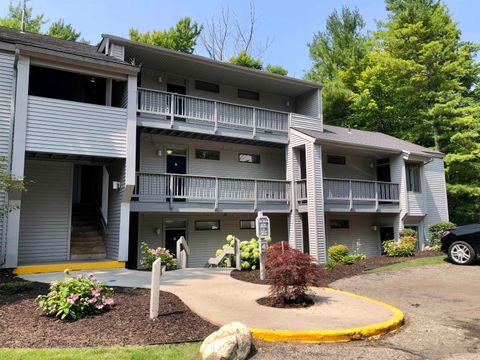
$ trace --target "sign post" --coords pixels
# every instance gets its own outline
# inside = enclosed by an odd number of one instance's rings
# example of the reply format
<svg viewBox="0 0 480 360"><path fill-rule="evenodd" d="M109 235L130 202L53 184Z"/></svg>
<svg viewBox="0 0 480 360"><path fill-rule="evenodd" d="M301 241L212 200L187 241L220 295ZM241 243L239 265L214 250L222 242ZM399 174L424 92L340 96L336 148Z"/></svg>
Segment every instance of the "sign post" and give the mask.
<svg viewBox="0 0 480 360"><path fill-rule="evenodd" d="M256 221L256 235L259 239L260 263L260 279L265 281L265 260L267 248L267 242L266 238L270 237L270 219L266 216L264 216L262 212L259 212Z"/></svg>

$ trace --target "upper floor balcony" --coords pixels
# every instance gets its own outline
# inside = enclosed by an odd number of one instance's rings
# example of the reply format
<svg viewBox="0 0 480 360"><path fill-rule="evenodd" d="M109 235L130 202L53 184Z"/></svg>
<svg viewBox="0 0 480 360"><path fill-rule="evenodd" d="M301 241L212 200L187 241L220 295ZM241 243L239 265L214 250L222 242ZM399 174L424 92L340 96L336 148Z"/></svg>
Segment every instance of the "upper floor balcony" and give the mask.
<svg viewBox="0 0 480 360"><path fill-rule="evenodd" d="M231 211L246 212L266 211L271 212L290 212L290 182L282 180L234 178L228 178L209 176L174 174L159 174L140 172L137 176L134 198L138 201L132 202L132 211L161 211L214 212L227 212Z"/></svg>
<svg viewBox="0 0 480 360"><path fill-rule="evenodd" d="M288 135L289 127L298 123L308 123L321 126L321 122L318 118L232 103L144 88L138 88L138 99L139 125L150 127L202 133L280 143L288 143Z"/></svg>

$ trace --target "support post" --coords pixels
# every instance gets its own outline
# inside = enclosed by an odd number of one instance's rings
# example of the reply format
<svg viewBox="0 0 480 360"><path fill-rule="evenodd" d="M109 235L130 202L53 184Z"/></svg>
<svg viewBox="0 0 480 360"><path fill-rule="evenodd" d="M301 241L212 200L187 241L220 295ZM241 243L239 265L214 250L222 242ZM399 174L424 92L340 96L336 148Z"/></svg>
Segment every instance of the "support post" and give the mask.
<svg viewBox="0 0 480 360"><path fill-rule="evenodd" d="M255 138L256 136L256 132L257 128L256 123L256 110L257 109L253 108L253 132L252 137Z"/></svg>
<svg viewBox="0 0 480 360"><path fill-rule="evenodd" d="M257 180L254 180L254 211L257 211L258 205L258 185Z"/></svg>
<svg viewBox="0 0 480 360"><path fill-rule="evenodd" d="M214 105L214 133L217 133L218 127L218 110L217 103L215 100Z"/></svg>
<svg viewBox="0 0 480 360"><path fill-rule="evenodd" d="M378 184L377 182L373 183L375 184L375 210L378 211L379 207L379 199L378 188Z"/></svg>
<svg viewBox="0 0 480 360"><path fill-rule="evenodd" d="M215 210L217 210L219 205L219 180L217 176L215 179Z"/></svg>
<svg viewBox="0 0 480 360"><path fill-rule="evenodd" d="M171 101L170 108L170 118L171 116L170 123L170 127L173 128L174 124L175 106L175 98L174 94L171 94L171 96L170 103Z"/></svg>
<svg viewBox="0 0 480 360"><path fill-rule="evenodd" d="M158 317L159 311L159 302L160 288L161 266L161 259L158 259L153 262L152 267L151 281L150 296L150 319L154 320Z"/></svg>
<svg viewBox="0 0 480 360"><path fill-rule="evenodd" d="M353 197L352 186L352 182L353 181L349 180L349 210L351 211L353 208Z"/></svg>
<svg viewBox="0 0 480 360"><path fill-rule="evenodd" d="M235 237L234 243L235 247L235 258L236 268L237 270L241 270L241 260L240 245L240 241L239 239Z"/></svg>
<svg viewBox="0 0 480 360"><path fill-rule="evenodd" d="M169 199L170 207L171 209L173 205L174 187L173 181L174 183L173 175L169 175L170 178L169 181L170 195Z"/></svg>

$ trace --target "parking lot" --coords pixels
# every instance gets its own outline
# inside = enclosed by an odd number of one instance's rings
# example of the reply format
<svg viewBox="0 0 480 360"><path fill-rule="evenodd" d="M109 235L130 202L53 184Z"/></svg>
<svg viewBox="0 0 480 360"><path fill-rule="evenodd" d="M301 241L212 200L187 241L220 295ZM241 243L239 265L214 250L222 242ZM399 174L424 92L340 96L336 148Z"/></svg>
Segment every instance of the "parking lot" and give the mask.
<svg viewBox="0 0 480 360"><path fill-rule="evenodd" d="M446 264L418 267L401 270L368 274L340 280L332 284L332 287L371 297L388 303L404 311L406 316L406 325L398 332L376 340L338 344L265 344L260 344L254 359L303 359L307 358L338 359L468 359L480 359L480 264L469 266L458 266Z"/></svg>

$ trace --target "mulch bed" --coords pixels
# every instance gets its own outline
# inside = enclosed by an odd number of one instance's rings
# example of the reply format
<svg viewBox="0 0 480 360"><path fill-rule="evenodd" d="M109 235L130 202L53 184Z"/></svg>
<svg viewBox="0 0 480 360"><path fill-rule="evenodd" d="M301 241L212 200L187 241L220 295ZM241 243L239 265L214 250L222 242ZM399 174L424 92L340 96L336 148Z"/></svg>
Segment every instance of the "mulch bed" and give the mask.
<svg viewBox="0 0 480 360"><path fill-rule="evenodd" d="M149 318L149 300L150 294L148 289L136 289L116 287L114 296L115 306L109 311L100 315L87 317L76 321L66 322L42 315L41 311L36 308L35 297L40 294L46 294L48 290L48 284L33 282L28 290L15 294L0 294L0 347L21 348L68 347L85 347L127 345L146 345L201 341L207 336L219 328L204 320L194 313L176 296L167 292L161 292L159 318L153 322ZM0 283L24 281L5 271L0 271Z"/></svg>
<svg viewBox="0 0 480 360"><path fill-rule="evenodd" d="M422 251L416 252L414 256L410 257L395 257L379 256L362 260L350 265L338 264L335 269L329 270L324 270L322 276L322 282L319 286L327 287L332 283L337 280L354 276L369 270L383 266L419 258L438 256L445 254L437 251L430 250L428 251ZM260 278L259 270L249 271L232 270L231 275L235 279L252 283L269 285L269 280L267 279L262 281Z"/></svg>
<svg viewBox="0 0 480 360"><path fill-rule="evenodd" d="M257 303L261 305L266 306L278 308L305 308L314 305L314 302L312 298L308 297L306 297L299 302L296 302L286 303L282 301L277 298L271 296L267 296L256 300Z"/></svg>

